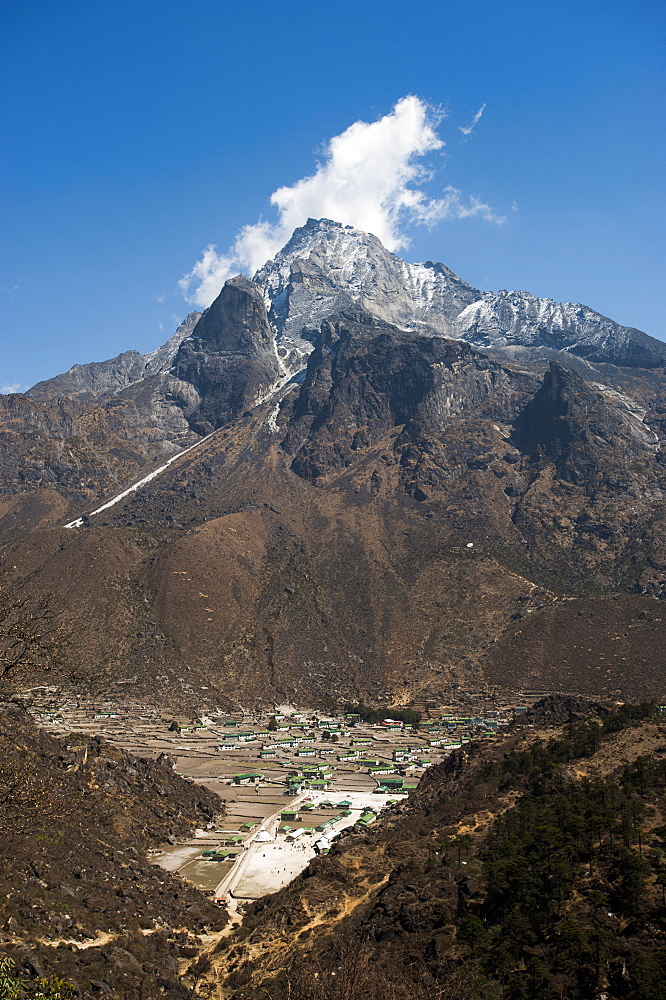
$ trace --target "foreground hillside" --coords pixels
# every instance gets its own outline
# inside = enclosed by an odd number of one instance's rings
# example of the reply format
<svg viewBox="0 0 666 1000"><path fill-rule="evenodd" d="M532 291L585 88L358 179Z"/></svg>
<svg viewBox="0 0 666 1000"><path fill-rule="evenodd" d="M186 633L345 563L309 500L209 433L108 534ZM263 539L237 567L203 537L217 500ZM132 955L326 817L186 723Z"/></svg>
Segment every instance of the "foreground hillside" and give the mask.
<svg viewBox="0 0 666 1000"><path fill-rule="evenodd" d="M493 998L497 1000L582 1000L603 996L607 1000L658 1000L666 993L665 816L666 806L666 726L648 705L581 722L520 732L494 745L479 744L430 770L413 796L392 808L369 832L344 834L328 856L317 860L285 890L255 904L241 927L213 957L214 969L200 995L241 999L268 996L276 1000L416 1000ZM544 703L532 719L541 725L578 713L581 704Z"/></svg>
<svg viewBox="0 0 666 1000"><path fill-rule="evenodd" d="M13 958L20 972L28 978L56 973L74 982L81 998L113 995L131 1000L189 996L178 980L182 961L198 951L200 935L223 926L226 917L193 887L145 861L147 848L211 822L223 806L216 795L176 776L167 760L151 762L130 756L96 738L76 737L66 743L39 730L16 702L2 702L0 710L0 952Z"/></svg>

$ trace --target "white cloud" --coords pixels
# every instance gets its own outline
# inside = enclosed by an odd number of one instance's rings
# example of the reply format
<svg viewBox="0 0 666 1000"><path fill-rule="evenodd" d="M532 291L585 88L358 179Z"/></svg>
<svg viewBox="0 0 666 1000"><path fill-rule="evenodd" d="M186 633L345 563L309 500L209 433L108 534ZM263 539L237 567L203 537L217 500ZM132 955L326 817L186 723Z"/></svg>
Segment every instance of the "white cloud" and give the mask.
<svg viewBox="0 0 666 1000"><path fill-rule="evenodd" d="M459 126L459 131L463 133L466 137L472 134L475 128L482 116L487 105L484 103L474 115L469 125L465 126Z"/></svg>
<svg viewBox="0 0 666 1000"><path fill-rule="evenodd" d="M26 391L29 387L18 382L13 383L7 383L0 386L0 394L6 394L21 393Z"/></svg>
<svg viewBox="0 0 666 1000"><path fill-rule="evenodd" d="M398 101L390 113L372 123L358 121L326 143L323 159L313 174L273 192L269 201L278 211L278 222L262 221L242 227L227 253L219 253L213 243L206 247L201 258L181 281L180 286L186 300L200 307L207 307L218 294L226 279L241 270L251 275L285 244L296 228L304 224L309 217L326 218L373 233L391 251L403 249L410 243L403 229L408 224L432 225L442 220L475 216L491 221L500 222L490 206L473 197L465 201L457 188L446 187L442 198L429 198L422 188L433 176L420 161L426 155L443 149L444 145L436 130L445 114L415 96L408 96ZM484 111L482 107L475 118L474 125Z"/></svg>
<svg viewBox="0 0 666 1000"><path fill-rule="evenodd" d="M180 280L179 285L186 300L190 303L202 308L206 308L218 294L227 278L241 270L245 269L243 261L232 251L227 255L218 255L216 245L209 244L203 252L201 258L188 273Z"/></svg>
<svg viewBox="0 0 666 1000"><path fill-rule="evenodd" d="M429 222L431 223L442 220L461 219L476 217L501 225L506 221L505 217L497 215L496 211L489 205L481 200L476 196L468 196L465 204L461 191L455 187L449 186L444 190L444 198L440 199L434 206Z"/></svg>

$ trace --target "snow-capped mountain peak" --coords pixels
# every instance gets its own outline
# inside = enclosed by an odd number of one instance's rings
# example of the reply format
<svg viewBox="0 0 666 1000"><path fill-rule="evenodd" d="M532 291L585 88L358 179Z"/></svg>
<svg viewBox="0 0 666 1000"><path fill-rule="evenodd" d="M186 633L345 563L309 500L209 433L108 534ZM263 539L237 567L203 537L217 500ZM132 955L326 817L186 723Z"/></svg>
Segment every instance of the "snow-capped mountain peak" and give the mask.
<svg viewBox="0 0 666 1000"><path fill-rule="evenodd" d="M375 235L326 219L312 219L296 230L286 245L254 275L254 281L261 286L275 331L279 354L287 367L302 365L303 355L310 352L314 335L324 318L356 304L377 318L402 328L464 340L486 349L513 347L547 347L567 351L592 360L651 367L666 364L666 345L632 328L625 328L580 303L560 303L522 291L483 292L468 284L442 263L408 263L386 249Z"/></svg>
<svg viewBox="0 0 666 1000"><path fill-rule="evenodd" d="M454 322L461 310L480 297L481 292L467 284L444 265L431 263L419 264L408 263L386 249L375 235L325 219L311 220L296 230L284 248L255 274L254 280L262 287L282 352L310 350L311 331L316 330L325 317L353 304L361 305L371 315L405 329L427 328L430 332L457 337Z"/></svg>

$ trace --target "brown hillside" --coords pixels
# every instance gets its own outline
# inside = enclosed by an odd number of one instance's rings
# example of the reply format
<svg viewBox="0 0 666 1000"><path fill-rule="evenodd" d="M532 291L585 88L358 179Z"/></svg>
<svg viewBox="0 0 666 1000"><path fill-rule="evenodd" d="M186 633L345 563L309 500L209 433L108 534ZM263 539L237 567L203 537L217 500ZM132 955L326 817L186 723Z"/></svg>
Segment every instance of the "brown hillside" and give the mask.
<svg viewBox="0 0 666 1000"><path fill-rule="evenodd" d="M166 760L148 761L130 756L97 738L74 737L69 741L55 739L37 728L17 703L0 704L0 878L1 886L0 947L27 975L56 973L72 978L84 999L114 990L128 1000L186 996L178 977L180 952L197 947L200 934L222 925L225 917L194 888L146 862L146 848L189 833L195 825L210 823L223 806L217 796L178 777Z"/></svg>

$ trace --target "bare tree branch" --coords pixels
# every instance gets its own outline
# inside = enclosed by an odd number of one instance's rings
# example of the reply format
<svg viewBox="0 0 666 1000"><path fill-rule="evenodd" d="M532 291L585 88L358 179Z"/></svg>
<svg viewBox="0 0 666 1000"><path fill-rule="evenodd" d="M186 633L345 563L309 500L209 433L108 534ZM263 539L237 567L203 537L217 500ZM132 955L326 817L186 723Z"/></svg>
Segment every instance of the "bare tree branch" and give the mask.
<svg viewBox="0 0 666 1000"><path fill-rule="evenodd" d="M13 595L0 588L0 680L7 680L20 668L29 668L49 670L61 654L64 646L71 638L73 630L67 629L60 623L56 614L52 594L36 598Z"/></svg>

